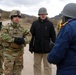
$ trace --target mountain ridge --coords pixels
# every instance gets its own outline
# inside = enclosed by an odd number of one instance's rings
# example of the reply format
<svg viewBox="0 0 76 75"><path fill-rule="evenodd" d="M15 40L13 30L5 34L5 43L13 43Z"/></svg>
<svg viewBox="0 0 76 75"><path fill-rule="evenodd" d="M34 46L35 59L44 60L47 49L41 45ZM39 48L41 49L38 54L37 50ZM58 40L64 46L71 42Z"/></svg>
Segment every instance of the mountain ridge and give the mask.
<svg viewBox="0 0 76 75"><path fill-rule="evenodd" d="M0 10L2 10L2 17L5 18L9 18L10 12L12 11L6 11L1 9ZM36 16L25 14L21 13L22 18L28 17L29 18L33 17L38 18ZM58 21L61 17L61 14L60 14L58 15L57 15L53 17L49 18L52 19L58 19Z"/></svg>

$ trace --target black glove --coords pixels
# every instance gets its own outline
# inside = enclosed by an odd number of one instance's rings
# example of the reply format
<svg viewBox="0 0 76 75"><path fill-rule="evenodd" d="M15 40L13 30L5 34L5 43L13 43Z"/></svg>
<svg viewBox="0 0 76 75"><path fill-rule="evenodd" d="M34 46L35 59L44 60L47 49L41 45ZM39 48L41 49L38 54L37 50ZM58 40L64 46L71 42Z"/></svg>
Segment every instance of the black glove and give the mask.
<svg viewBox="0 0 76 75"><path fill-rule="evenodd" d="M33 52L33 48L29 48L29 50L32 54Z"/></svg>
<svg viewBox="0 0 76 75"><path fill-rule="evenodd" d="M25 42L24 38L19 38L15 37L14 39L14 43L19 44L17 45L21 45L25 43Z"/></svg>
<svg viewBox="0 0 76 75"><path fill-rule="evenodd" d="M0 31L2 28L2 22L0 22Z"/></svg>

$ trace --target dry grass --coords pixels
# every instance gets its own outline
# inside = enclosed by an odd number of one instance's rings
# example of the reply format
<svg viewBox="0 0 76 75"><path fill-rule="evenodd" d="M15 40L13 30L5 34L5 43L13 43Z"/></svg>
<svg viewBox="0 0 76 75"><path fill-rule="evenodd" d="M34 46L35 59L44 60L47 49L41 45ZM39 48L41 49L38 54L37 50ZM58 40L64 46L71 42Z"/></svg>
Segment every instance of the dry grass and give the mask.
<svg viewBox="0 0 76 75"><path fill-rule="evenodd" d="M26 21L25 19L21 19L20 22L20 24L24 27L29 30L31 26L31 24L27 22Z"/></svg>

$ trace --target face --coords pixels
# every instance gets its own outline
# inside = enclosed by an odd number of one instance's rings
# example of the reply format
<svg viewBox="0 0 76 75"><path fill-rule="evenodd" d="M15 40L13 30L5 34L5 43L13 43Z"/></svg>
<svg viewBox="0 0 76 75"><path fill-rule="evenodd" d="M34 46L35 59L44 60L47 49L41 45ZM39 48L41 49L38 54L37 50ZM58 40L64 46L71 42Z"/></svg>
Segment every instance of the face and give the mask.
<svg viewBox="0 0 76 75"><path fill-rule="evenodd" d="M39 17L43 20L48 16L45 14L39 14Z"/></svg>
<svg viewBox="0 0 76 75"><path fill-rule="evenodd" d="M17 15L14 15L12 21L15 23L19 23L20 21L20 19L21 17Z"/></svg>

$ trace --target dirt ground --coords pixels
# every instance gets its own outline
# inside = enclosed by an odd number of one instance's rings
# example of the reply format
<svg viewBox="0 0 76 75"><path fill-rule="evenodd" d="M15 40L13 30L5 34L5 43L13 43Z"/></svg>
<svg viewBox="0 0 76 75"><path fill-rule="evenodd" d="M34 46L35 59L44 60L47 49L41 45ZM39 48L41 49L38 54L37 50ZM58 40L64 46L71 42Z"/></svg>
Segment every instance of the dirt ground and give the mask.
<svg viewBox="0 0 76 75"><path fill-rule="evenodd" d="M34 75L33 72L33 54L30 53L28 49L29 48L28 45L27 43L27 45L24 49L24 68L22 72L22 75ZM56 75L56 66L54 65L52 65L52 75ZM41 74L43 75L43 73Z"/></svg>

